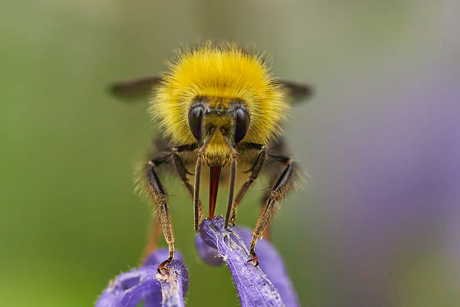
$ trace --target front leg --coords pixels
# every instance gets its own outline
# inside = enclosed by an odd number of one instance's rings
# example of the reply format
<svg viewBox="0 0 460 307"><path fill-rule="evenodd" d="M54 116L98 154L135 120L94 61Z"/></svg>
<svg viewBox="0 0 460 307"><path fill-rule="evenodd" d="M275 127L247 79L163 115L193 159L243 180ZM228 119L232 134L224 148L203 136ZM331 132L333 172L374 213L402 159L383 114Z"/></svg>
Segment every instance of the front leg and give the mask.
<svg viewBox="0 0 460 307"><path fill-rule="evenodd" d="M195 143L187 147L183 146L173 148L171 155L171 159L180 178L185 187L192 199L194 199L194 187L189 181L187 175L192 173L187 171L178 153L182 151L186 150L190 151L196 148ZM203 218L203 207L202 203L200 199L194 204L194 228L196 232L198 232L200 223Z"/></svg>
<svg viewBox="0 0 460 307"><path fill-rule="evenodd" d="M293 160L287 157L273 157L277 160L287 165L275 184L271 190L271 194L267 201L264 209L261 215L253 232L253 237L251 241L250 247L250 251L252 258L247 262L253 261L256 267L258 264L258 258L255 252L255 248L257 241L263 234L266 228L270 223L273 216L276 211L276 206L279 201L284 198L285 194L289 190L293 175L294 171L294 165Z"/></svg>
<svg viewBox="0 0 460 307"><path fill-rule="evenodd" d="M155 164L149 161L147 169L146 177L148 185L148 192L150 197L155 205L155 218L160 221L161 227L163 231L164 236L169 248L169 258L159 265L158 269L158 273L162 273L164 267L172 261L174 257L174 253L175 249L174 244L174 234L170 216L169 209L166 199L167 199L167 194L163 185L162 184L155 171Z"/></svg>
<svg viewBox="0 0 460 307"><path fill-rule="evenodd" d="M260 150L261 150L252 167L250 170L251 174L248 180L243 184L238 193L231 207L228 208L225 220L224 227L227 228L229 223L233 225L235 224L236 215L238 206L241 202L255 181L257 179L266 159L266 151L265 146L261 145L254 144L254 146L260 146Z"/></svg>

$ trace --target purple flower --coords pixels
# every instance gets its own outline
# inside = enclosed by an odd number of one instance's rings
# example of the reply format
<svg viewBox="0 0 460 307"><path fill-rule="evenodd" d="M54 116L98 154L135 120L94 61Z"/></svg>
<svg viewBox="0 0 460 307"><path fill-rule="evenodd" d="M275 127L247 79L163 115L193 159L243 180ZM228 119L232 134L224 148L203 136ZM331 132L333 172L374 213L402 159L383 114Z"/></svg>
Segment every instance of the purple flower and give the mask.
<svg viewBox="0 0 460 307"><path fill-rule="evenodd" d="M139 302L144 300L144 306L149 307L165 306L178 307L185 306L184 301L184 296L188 289L188 272L183 263L182 255L176 252L175 259L169 266L169 275L164 275L158 274L157 269L161 262L168 258L169 253L167 249L163 248L157 250L148 257L141 267L119 275L113 280L110 281L108 286L103 292L96 303L96 307L136 307Z"/></svg>
<svg viewBox="0 0 460 307"><path fill-rule="evenodd" d="M239 227L223 228L224 222L222 217L215 217L212 221L204 220L195 242L197 250L202 260L211 265L220 265L225 262L229 268L237 288L242 307L263 306L299 306L296 295L285 269L283 260L271 244L264 240L259 240L256 250L259 257L260 267L255 267L246 261L251 258L247 246L251 239L251 230ZM167 249L159 249L150 255L141 268L119 275L104 291L96 303L96 307L114 306L119 307L135 307L140 301L144 300L144 306L152 307L159 306L184 306L184 299L188 286L188 274L181 255L176 252L176 257L169 267L169 275L163 276L157 273L157 266L168 257Z"/></svg>
<svg viewBox="0 0 460 307"><path fill-rule="evenodd" d="M259 266L255 268L252 263L247 262L251 257L247 248L251 240L252 234L250 230L245 228L239 227L223 229L224 219L221 217L215 217L212 221L204 220L201 226L200 233L196 238L195 244L202 260L212 265L218 265L225 261L230 270L237 288L242 307L263 306L299 306L296 295L285 269L283 261L281 257L273 246L266 240L259 240L256 247L256 252L259 258Z"/></svg>

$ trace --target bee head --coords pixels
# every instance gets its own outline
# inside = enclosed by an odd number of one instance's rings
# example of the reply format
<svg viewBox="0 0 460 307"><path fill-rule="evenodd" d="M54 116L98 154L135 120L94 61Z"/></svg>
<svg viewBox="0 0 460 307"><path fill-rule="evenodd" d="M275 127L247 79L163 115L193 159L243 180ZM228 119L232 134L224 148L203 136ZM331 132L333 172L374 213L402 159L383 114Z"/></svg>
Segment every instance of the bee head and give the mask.
<svg viewBox="0 0 460 307"><path fill-rule="evenodd" d="M218 165L225 166L231 159L231 155L235 146L243 140L249 128L250 118L243 101L239 99L214 99L206 97L197 97L191 107L189 111L188 119L190 130L200 145L207 144L203 153L204 161L207 165Z"/></svg>
<svg viewBox="0 0 460 307"><path fill-rule="evenodd" d="M152 101L151 111L153 116L158 118L167 135L171 135L175 144L189 144L197 141L203 145L209 139L208 158L219 156L221 163L233 148L217 145L230 143L233 147L239 142L248 142L260 144L265 144L282 131L280 124L286 117L289 106L282 88L271 75L267 65L257 53L248 53L234 45L219 47L208 44L200 48L192 50L184 50L171 66L170 71L162 76L162 82L158 89L156 97Z"/></svg>

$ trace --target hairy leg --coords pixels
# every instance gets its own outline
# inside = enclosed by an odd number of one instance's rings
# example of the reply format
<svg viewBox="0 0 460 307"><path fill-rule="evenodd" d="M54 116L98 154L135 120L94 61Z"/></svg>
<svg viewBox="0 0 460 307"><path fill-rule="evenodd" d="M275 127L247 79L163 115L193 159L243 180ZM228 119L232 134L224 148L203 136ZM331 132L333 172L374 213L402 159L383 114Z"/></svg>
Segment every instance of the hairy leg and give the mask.
<svg viewBox="0 0 460 307"><path fill-rule="evenodd" d="M250 250L252 257L249 261L253 261L256 266L258 265L258 258L255 252L255 247L258 239L262 236L269 225L271 220L273 216L276 211L276 206L279 201L284 198L285 194L289 189L291 184L295 165L291 159L287 157L280 156L278 157L273 157L277 160L287 165L279 177L277 181L270 191L270 196L267 201L255 228L253 232L253 237L251 241Z"/></svg>
<svg viewBox="0 0 460 307"><path fill-rule="evenodd" d="M167 194L165 189L159 178L155 169L162 164L172 162L180 178L190 195L193 196L193 187L189 182L187 175L189 173L186 169L178 153L182 151L190 151L196 148L193 143L192 145L185 145L173 148L169 155L154 159L148 163L145 178L148 189L148 193L155 206L155 214L154 223L148 243L147 247L144 251L144 255L146 256L155 249L157 244L160 233L162 231L169 248L169 258L159 266L159 271L163 269L165 265L171 262L174 256L174 234L169 211L169 207L167 203ZM197 211L195 220L199 222L202 216L202 205L200 200L199 202L201 209L199 207Z"/></svg>

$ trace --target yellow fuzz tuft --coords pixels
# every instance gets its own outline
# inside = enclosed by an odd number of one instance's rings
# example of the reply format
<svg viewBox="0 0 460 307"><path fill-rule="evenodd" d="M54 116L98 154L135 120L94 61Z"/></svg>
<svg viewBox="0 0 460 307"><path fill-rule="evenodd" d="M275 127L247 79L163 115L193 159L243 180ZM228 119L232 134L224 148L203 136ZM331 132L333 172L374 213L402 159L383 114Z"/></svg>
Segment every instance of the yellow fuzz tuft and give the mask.
<svg viewBox="0 0 460 307"><path fill-rule="evenodd" d="M231 155L232 153L227 146L223 136L221 132L217 131L212 137L204 153L203 159L205 164L209 166L215 164L224 166L231 161Z"/></svg>
<svg viewBox="0 0 460 307"><path fill-rule="evenodd" d="M234 45L227 45L223 47L216 47L209 43L195 50L186 50L181 53L175 63L171 64L170 72L163 76L164 81L158 90L157 97L152 101L151 114L159 118L167 134L171 135L176 143L183 144L196 142L190 130L188 122L188 114L192 103L195 98L201 96L209 97L209 104L215 104L232 99L239 99L243 100L250 116L250 126L243 142L265 143L272 137L281 132L279 124L285 118L288 106L282 90L273 80L268 68L259 55L248 53Z"/></svg>

